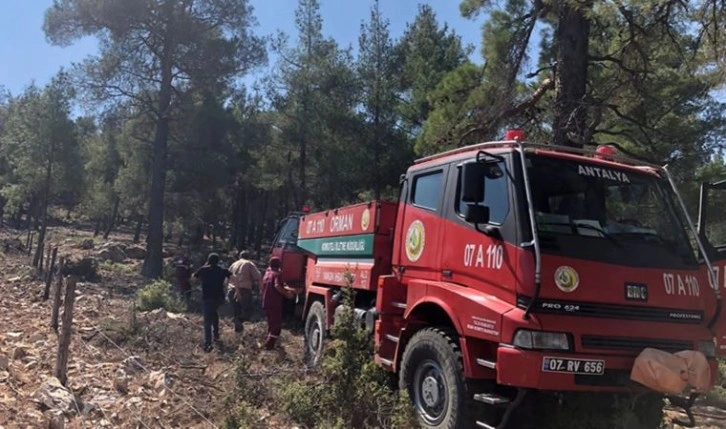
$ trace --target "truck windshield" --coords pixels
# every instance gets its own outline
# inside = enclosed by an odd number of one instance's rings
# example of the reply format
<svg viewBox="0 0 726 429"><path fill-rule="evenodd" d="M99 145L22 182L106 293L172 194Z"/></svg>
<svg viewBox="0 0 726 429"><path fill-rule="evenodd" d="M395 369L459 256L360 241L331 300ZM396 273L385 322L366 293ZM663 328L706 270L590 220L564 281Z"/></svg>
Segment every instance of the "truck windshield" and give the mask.
<svg viewBox="0 0 726 429"><path fill-rule="evenodd" d="M296 216L291 216L281 221L280 226L274 241L274 246L279 247L296 246L297 244L299 222L299 218Z"/></svg>
<svg viewBox="0 0 726 429"><path fill-rule="evenodd" d="M687 235L682 215L678 210L672 190L666 182L650 174L605 167L599 164L533 155L527 161L542 251L546 253L551 253L624 265L660 267L694 266L696 262L694 250Z"/></svg>

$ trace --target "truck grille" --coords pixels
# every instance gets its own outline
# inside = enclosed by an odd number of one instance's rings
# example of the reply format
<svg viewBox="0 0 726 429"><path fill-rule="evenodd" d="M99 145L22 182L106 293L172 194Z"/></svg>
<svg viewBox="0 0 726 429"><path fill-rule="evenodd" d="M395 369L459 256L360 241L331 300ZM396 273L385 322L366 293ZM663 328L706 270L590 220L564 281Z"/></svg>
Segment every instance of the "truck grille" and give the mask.
<svg viewBox="0 0 726 429"><path fill-rule="evenodd" d="M704 316L703 311L695 310L686 310L640 306L569 301L539 298L531 310L535 313L544 314L554 314L572 316L606 318L611 318L627 320L636 320L652 322L688 324L703 324ZM517 304L519 308L526 309L532 298L524 296L517 296Z"/></svg>
<svg viewBox="0 0 726 429"><path fill-rule="evenodd" d="M684 340L654 339L629 338L625 337L610 337L591 335L583 335L581 338L581 344L583 348L596 349L610 349L631 351L637 353L646 348L653 348L671 352L675 352L685 350L691 350L693 346L692 342Z"/></svg>

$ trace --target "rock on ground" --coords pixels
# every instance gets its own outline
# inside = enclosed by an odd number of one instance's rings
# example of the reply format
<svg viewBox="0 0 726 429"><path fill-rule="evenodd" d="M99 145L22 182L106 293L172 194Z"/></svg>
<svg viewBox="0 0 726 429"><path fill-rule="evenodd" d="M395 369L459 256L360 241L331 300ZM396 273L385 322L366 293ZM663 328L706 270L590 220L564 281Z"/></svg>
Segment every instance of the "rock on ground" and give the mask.
<svg viewBox="0 0 726 429"><path fill-rule="evenodd" d="M126 256L132 259L145 259L147 255L147 253L146 249L142 247L137 245L133 245L126 248L125 251Z"/></svg>
<svg viewBox="0 0 726 429"><path fill-rule="evenodd" d="M58 379L54 377L48 377L33 395L33 400L50 410L71 414L77 410L77 404L74 395L69 389L62 385Z"/></svg>
<svg viewBox="0 0 726 429"><path fill-rule="evenodd" d="M124 261L128 258L126 254L122 248L118 246L112 245L113 246L108 246L101 249L95 254L100 260L105 261L110 261L115 263L119 263Z"/></svg>

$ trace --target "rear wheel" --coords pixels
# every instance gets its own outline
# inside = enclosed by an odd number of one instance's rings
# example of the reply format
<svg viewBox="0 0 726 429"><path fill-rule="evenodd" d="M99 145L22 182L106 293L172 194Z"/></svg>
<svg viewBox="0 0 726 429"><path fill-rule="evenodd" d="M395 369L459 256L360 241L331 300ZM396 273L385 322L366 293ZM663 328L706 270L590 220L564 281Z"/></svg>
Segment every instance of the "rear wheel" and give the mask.
<svg viewBox="0 0 726 429"><path fill-rule="evenodd" d="M325 330L325 310L323 305L319 300L312 303L307 316L305 326L305 363L309 366L314 366L318 364L322 357L324 348Z"/></svg>
<svg viewBox="0 0 726 429"><path fill-rule="evenodd" d="M416 411L421 427L429 429L450 429L468 427L472 424L469 418L470 395L466 387L460 350L454 335L441 329L427 328L416 333L408 343L402 358L399 384L402 389L407 389Z"/></svg>

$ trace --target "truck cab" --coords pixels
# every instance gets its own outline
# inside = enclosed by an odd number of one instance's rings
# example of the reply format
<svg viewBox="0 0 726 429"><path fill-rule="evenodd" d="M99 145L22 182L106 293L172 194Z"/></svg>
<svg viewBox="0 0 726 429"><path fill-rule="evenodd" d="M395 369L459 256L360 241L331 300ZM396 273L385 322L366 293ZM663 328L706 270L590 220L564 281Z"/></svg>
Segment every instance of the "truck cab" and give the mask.
<svg viewBox="0 0 726 429"><path fill-rule="evenodd" d="M293 212L283 219L278 222L277 230L272 243L272 250L271 255L280 258L282 265L281 280L294 287L302 287L304 282L305 272L305 266L307 254L304 250L297 245L300 217L304 215L306 211L300 212Z"/></svg>
<svg viewBox="0 0 726 429"><path fill-rule="evenodd" d="M355 272L353 285L365 299L357 299L355 310L374 333L376 362L399 376L400 386L408 390L423 428L483 427L505 428L528 392L603 392L627 394L636 392L662 395L630 379L634 363L646 348L668 353L690 351L707 360L711 387L717 373L713 329L721 299L712 286L709 259L668 172L663 168L603 151L584 150L522 143L519 134L508 140L475 145L420 159L402 175L401 195L391 220L371 229L378 244L361 248L374 268ZM302 217L314 230L301 231L300 245L310 251L306 284L306 339L309 353L319 352L321 334L333 320L340 284L315 275L338 260L307 244L329 239L315 234L315 224L325 225L326 213ZM382 205L368 205L379 213L376 218L388 219ZM376 275L377 266L391 267ZM361 276L375 281L360 283Z"/></svg>

